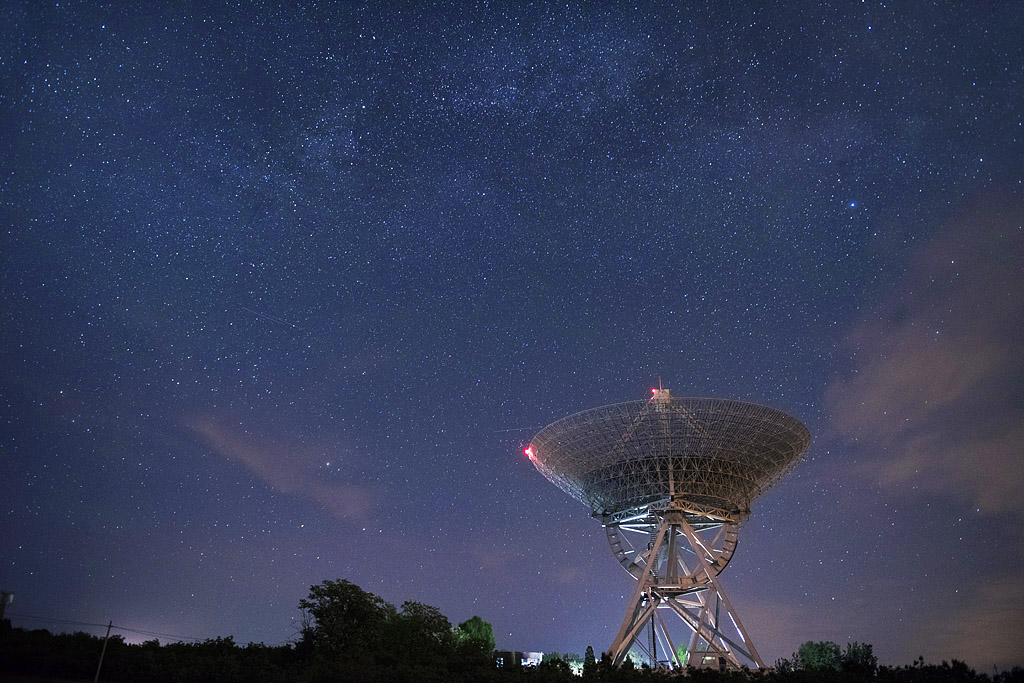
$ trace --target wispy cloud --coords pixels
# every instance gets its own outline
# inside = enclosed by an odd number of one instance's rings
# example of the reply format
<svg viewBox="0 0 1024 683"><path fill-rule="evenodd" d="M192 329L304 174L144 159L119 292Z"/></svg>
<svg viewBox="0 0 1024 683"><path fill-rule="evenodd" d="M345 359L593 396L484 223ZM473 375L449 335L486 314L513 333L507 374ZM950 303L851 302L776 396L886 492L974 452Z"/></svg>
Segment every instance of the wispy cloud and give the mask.
<svg viewBox="0 0 1024 683"><path fill-rule="evenodd" d="M307 448L288 446L230 429L207 417L192 421L191 427L206 445L222 456L240 462L276 491L305 499L325 508L338 519L354 521L363 518L373 507L373 496L367 488L348 483L325 482L318 475L318 468L323 457Z"/></svg>
<svg viewBox="0 0 1024 683"><path fill-rule="evenodd" d="M471 548L470 552L480 571L485 571L490 572L503 570L507 568L513 559L508 551L495 545L480 544Z"/></svg>
<svg viewBox="0 0 1024 683"><path fill-rule="evenodd" d="M855 363L851 373L828 386L827 399L834 426L841 434L857 441L865 458L860 470L888 486L914 485L976 505L987 511L1024 513L1024 497L1017 494L1024 484L1024 316L1024 229L1024 204L990 197L977 198L932 241L918 249L906 273L879 310L861 320L849 338Z"/></svg>

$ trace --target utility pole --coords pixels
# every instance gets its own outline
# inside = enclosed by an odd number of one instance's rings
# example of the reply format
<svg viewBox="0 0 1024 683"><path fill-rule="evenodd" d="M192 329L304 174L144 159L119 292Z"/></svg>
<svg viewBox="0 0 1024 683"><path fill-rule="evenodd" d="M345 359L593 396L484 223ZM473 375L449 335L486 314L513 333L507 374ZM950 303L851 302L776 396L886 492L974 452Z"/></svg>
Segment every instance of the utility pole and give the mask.
<svg viewBox="0 0 1024 683"><path fill-rule="evenodd" d="M100 672L102 665L109 637L110 631L112 627L112 619L108 624L108 625L99 662L97 668L96 674L94 679L94 683L98 683Z"/></svg>

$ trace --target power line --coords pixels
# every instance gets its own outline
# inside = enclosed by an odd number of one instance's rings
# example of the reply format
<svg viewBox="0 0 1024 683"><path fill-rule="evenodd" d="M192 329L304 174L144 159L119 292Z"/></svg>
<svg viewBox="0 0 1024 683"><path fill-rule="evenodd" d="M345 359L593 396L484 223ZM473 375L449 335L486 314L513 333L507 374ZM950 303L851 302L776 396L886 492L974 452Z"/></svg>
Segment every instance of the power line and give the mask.
<svg viewBox="0 0 1024 683"><path fill-rule="evenodd" d="M186 640L196 642L202 642L207 639L171 634L134 629L129 628L116 625L113 625L113 628L118 630L152 636L156 637L158 636L167 638L171 638L179 640Z"/></svg>
<svg viewBox="0 0 1024 683"><path fill-rule="evenodd" d="M63 619L44 617L8 612L7 616L44 622L57 623L71 625L79 625L100 627L105 628L108 624L103 624L87 622L81 622Z"/></svg>
<svg viewBox="0 0 1024 683"><path fill-rule="evenodd" d="M67 625L84 626L90 626L103 628L107 627L107 624L94 623L39 616L14 613L7 613L12 617L17 617L23 619ZM181 640L186 640L196 642L201 642L207 639L194 637L130 628L117 625L113 625L112 628L123 631L145 635L154 636L159 636Z"/></svg>

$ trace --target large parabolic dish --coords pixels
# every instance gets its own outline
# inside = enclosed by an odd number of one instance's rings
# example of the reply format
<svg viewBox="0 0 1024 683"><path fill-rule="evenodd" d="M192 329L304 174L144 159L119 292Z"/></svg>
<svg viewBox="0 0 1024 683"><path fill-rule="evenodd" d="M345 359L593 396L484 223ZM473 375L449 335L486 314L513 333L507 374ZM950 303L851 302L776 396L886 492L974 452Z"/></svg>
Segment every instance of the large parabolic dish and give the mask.
<svg viewBox="0 0 1024 683"><path fill-rule="evenodd" d="M740 524L748 517L753 500L787 473L805 452L810 444L810 432L800 421L778 410L747 402L708 398L675 398L665 389L655 389L649 400L620 403L576 413L546 426L534 436L525 452L538 470L549 480L587 506L600 519L616 559L638 583L608 654L619 664L632 650L655 667L761 667L765 665L730 602L718 577L730 561L736 549ZM687 642L672 635L680 627Z"/></svg>
<svg viewBox="0 0 1024 683"><path fill-rule="evenodd" d="M651 400L618 403L576 413L550 424L535 435L527 452L537 469L548 479L601 516L676 498L697 512L735 521L749 514L751 502L790 470L810 444L810 432L800 421L776 409L741 401L710 398L675 398L666 390L654 390Z"/></svg>

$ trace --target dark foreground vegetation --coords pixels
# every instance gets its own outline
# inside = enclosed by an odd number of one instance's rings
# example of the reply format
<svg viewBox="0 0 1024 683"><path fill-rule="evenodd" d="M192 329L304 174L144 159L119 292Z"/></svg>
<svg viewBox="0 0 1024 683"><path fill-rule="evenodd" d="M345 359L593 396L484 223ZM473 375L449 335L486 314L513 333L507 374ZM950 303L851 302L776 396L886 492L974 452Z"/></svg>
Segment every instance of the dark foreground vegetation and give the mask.
<svg viewBox="0 0 1024 683"><path fill-rule="evenodd" d="M1016 668L1010 672L977 673L961 662L926 664L921 660L903 667L879 666L869 645L850 643L844 651L831 642L806 642L791 659L781 660L768 671L719 672L708 670L662 673L630 665L614 668L607 659L595 660L588 647L582 679L571 672L567 656L547 657L539 667L498 669L495 664L493 629L477 616L454 628L436 608L410 601L398 608L346 581L328 581L314 587L300 605L306 618L295 643L279 646L237 645L231 637L163 645L155 640L133 645L112 634L108 643L99 680L126 683L198 682L205 683L451 682L502 681L617 683L641 681L685 680L704 683L776 682L897 683L1024 683L1024 670ZM61 634L12 628L9 621L0 623L0 681L93 680L104 639L84 633Z"/></svg>

